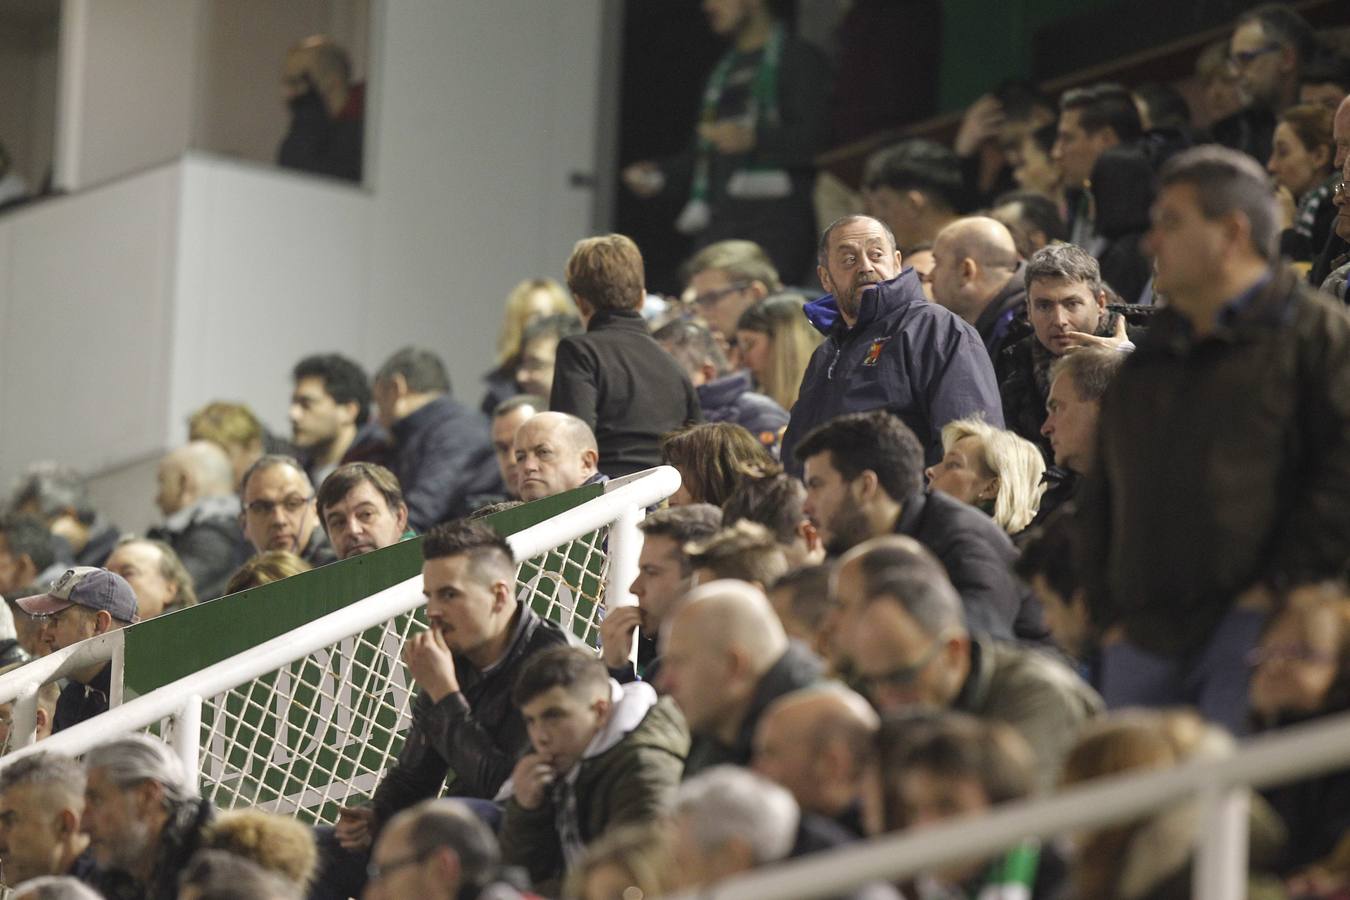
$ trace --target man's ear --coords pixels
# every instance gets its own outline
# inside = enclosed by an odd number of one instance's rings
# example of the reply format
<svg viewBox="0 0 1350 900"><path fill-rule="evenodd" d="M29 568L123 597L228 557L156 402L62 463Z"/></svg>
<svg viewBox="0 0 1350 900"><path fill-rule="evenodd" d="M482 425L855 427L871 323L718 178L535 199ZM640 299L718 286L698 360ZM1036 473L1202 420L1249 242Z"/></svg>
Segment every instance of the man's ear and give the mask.
<svg viewBox="0 0 1350 900"><path fill-rule="evenodd" d="M598 452L594 449L588 448L583 451L582 456L583 463L586 469L593 472L598 468Z"/></svg>
<svg viewBox="0 0 1350 900"><path fill-rule="evenodd" d="M856 485L858 500L865 501L872 499L880 487L877 474L870 469L864 471L849 484L851 489Z"/></svg>
<svg viewBox="0 0 1350 900"><path fill-rule="evenodd" d="M79 832L80 828L80 818L74 811L68 808L63 808L57 814L56 821L56 825L59 836L67 838ZM43 711L39 709L39 714Z"/></svg>
<svg viewBox="0 0 1350 900"><path fill-rule="evenodd" d="M401 534L406 532L408 527L408 508L406 503L400 503L396 512L396 518L398 525Z"/></svg>
<svg viewBox="0 0 1350 900"><path fill-rule="evenodd" d="M512 586L502 579L494 582L492 588L494 596L493 607L493 612L499 612L508 606L514 604L515 600L512 590Z"/></svg>
<svg viewBox="0 0 1350 900"><path fill-rule="evenodd" d="M338 409L342 417L342 424L347 425L354 425L360 412L360 406L355 401L347 403L339 404Z"/></svg>
<svg viewBox="0 0 1350 900"><path fill-rule="evenodd" d="M396 398L402 398L407 396L410 392L406 377L401 373L395 373L390 376L388 380L392 390Z"/></svg>
<svg viewBox="0 0 1350 900"><path fill-rule="evenodd" d="M963 283L967 282L974 281L978 272L978 266L972 258L966 257L961 260L961 277Z"/></svg>
<svg viewBox="0 0 1350 900"><path fill-rule="evenodd" d="M461 864L457 853L448 846L441 846L428 858L434 866L440 882L444 884L459 884L462 877Z"/></svg>
<svg viewBox="0 0 1350 900"><path fill-rule="evenodd" d="M818 265L817 270L817 274L818 280L823 290L827 293L833 294L836 293L827 269L823 266Z"/></svg>
<svg viewBox="0 0 1350 900"><path fill-rule="evenodd" d="M106 633L111 627L113 622L113 618L107 610L98 610L95 615L94 623L95 625L95 634L97 635Z"/></svg>
<svg viewBox="0 0 1350 900"><path fill-rule="evenodd" d="M768 287L763 281L755 280L750 283L747 290L755 296L757 302L767 297L770 292Z"/></svg>

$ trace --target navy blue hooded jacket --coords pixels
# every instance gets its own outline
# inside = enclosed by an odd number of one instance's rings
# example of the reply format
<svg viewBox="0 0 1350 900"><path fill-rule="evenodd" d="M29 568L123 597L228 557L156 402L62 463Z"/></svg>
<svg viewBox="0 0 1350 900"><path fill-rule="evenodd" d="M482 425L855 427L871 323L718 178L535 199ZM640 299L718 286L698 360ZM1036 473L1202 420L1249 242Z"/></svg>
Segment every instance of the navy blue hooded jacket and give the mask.
<svg viewBox="0 0 1350 900"><path fill-rule="evenodd" d="M990 425L1001 428L1004 422L997 382L987 350L975 328L945 308L926 299L915 271L908 266L897 277L861 291L858 322L850 329L840 314L833 294L806 304L805 315L828 338L815 351L806 370L782 445L782 461L797 474L802 466L793 456L794 447L814 428L842 414L884 409L893 413L912 429L924 447L930 465L942 459L941 429L948 421L979 414Z"/></svg>

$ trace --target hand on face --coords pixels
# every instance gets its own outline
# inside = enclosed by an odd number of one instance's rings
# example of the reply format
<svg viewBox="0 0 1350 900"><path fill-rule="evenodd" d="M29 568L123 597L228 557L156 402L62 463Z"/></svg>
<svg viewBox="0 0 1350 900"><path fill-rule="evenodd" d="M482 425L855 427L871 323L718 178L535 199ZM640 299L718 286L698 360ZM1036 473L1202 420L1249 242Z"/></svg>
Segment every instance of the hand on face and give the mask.
<svg viewBox="0 0 1350 900"><path fill-rule="evenodd" d="M526 810L533 810L542 805L547 789L556 779L557 773L553 766L541 754L532 753L523 757L517 764L512 775L514 798L517 804Z"/></svg>
<svg viewBox="0 0 1350 900"><path fill-rule="evenodd" d="M459 691L454 659L439 629L433 627L407 640L402 655L404 661L417 684L436 702L451 694Z"/></svg>
<svg viewBox="0 0 1350 900"><path fill-rule="evenodd" d="M641 611L637 605L618 607L607 612L601 626L602 658L608 668L619 668L627 665L631 657L635 632L641 621Z"/></svg>

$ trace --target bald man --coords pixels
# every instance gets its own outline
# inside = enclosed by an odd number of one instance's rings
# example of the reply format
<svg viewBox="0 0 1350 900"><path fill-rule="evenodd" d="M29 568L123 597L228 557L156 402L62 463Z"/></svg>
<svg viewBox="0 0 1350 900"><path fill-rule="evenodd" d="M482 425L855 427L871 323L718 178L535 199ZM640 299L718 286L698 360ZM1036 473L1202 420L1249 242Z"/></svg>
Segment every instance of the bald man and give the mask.
<svg viewBox="0 0 1350 900"><path fill-rule="evenodd" d="M759 720L754 739L753 769L791 791L802 810L833 820L857 838L863 835L861 804L864 776L872 757L874 737L880 726L879 716L863 697L839 684L829 683L788 693L773 701Z"/></svg>
<svg viewBox="0 0 1350 900"><path fill-rule="evenodd" d="M252 554L239 525L240 503L234 492L235 474L230 458L220 446L210 441L197 440L171 451L161 461L157 472L158 486L156 503L165 517L162 525L151 530L147 536L167 542L191 575L199 600L213 599L223 594L229 575Z"/></svg>
<svg viewBox="0 0 1350 900"><path fill-rule="evenodd" d="M562 493L588 484L604 482L607 478L597 472L598 450L596 439L589 426L578 417L558 412L540 412L530 418L518 428L514 438L516 492L523 501L530 501Z"/></svg>
<svg viewBox="0 0 1350 900"><path fill-rule="evenodd" d="M759 718L774 699L817 682L823 669L820 661L801 645L790 644L773 609L762 591L744 582L724 578L696 588L675 613L665 633L659 684L662 692L671 695L683 713L694 739L684 770L685 779L719 764L750 765L754 737Z"/></svg>
<svg viewBox="0 0 1350 900"><path fill-rule="evenodd" d="M929 278L934 300L975 327L993 360L1007 343L1009 334L1018 319L1025 320L1026 295L1021 266L1012 234L1004 224L989 217L965 217L950 223L937 236L932 251L934 262Z"/></svg>

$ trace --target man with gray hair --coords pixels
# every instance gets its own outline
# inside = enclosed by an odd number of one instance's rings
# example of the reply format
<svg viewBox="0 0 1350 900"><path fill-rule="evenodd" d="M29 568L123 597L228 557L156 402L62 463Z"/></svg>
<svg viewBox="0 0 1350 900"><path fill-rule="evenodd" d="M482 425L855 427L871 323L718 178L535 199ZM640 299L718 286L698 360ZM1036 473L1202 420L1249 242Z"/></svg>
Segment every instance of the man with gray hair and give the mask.
<svg viewBox="0 0 1350 900"><path fill-rule="evenodd" d="M1276 595L1289 585L1342 575L1350 547L1350 320L1343 306L1315 293L1278 262L1280 221L1266 175L1250 157L1209 145L1185 151L1163 167L1148 243L1156 261L1158 289L1169 302L1154 318L1149 340L1129 357L1101 406L1096 464L1080 495L1085 558L1095 561L1087 570L1086 599L1094 628L1121 630L1124 638L1103 648L1101 688L1109 706L1188 704L1239 735L1247 729L1247 655L1256 643Z"/></svg>
<svg viewBox="0 0 1350 900"><path fill-rule="evenodd" d="M1047 416L1041 432L1052 444L1055 464L1078 475L1088 474L1092 470L1096 451L1098 417L1102 399L1127 355L1114 348L1086 347L1060 358L1051 368L1051 383L1047 403Z"/></svg>
<svg viewBox="0 0 1350 900"><path fill-rule="evenodd" d="M706 888L720 880L788 858L796 841L801 811L789 791L753 772L731 765L718 765L683 783L678 791L672 816L675 827L672 842L673 868L677 890Z"/></svg>
<svg viewBox="0 0 1350 900"><path fill-rule="evenodd" d="M165 518L162 524L147 533L150 538L164 541L173 549L191 576L198 597L203 600L215 599L223 593L230 574L252 554L239 523L240 501L234 491L235 475L229 457L217 443L198 439L172 451L162 458L157 471L158 489L155 501Z"/></svg>
<svg viewBox="0 0 1350 900"><path fill-rule="evenodd" d="M407 346L389 357L373 378L373 395L380 423L390 432L394 450L389 465L403 489L410 527L423 534L434 525L469 513L468 498L502 492L486 418L452 399L450 381L441 358L431 350Z"/></svg>
<svg viewBox="0 0 1350 900"><path fill-rule="evenodd" d="M145 735L132 735L94 748L83 758L87 777L83 823L98 870L94 885L108 897L134 896L165 898L176 896L179 874L200 846L202 829L214 818L212 806L198 796L193 779L166 743Z"/></svg>
<svg viewBox="0 0 1350 900"><path fill-rule="evenodd" d="M497 880L501 855L496 837L488 826L464 804L452 799L426 800L394 816L381 832L372 854L364 900L399 900L416 897L420 900L451 900L491 896L503 900L521 896L514 888Z"/></svg>
<svg viewBox="0 0 1350 900"><path fill-rule="evenodd" d="M0 866L6 884L15 884L42 876L69 875L88 879L94 868L92 857L87 851L89 840L80 827L85 808L85 773L81 764L72 758L54 753L38 752L17 760L0 771Z"/></svg>
<svg viewBox="0 0 1350 900"><path fill-rule="evenodd" d="M44 876L20 883L14 890L11 900L102 900L101 895L75 877L67 876Z"/></svg>
<svg viewBox="0 0 1350 900"><path fill-rule="evenodd" d="M69 545L71 556L67 557L77 565L101 566L120 535L119 528L96 511L89 497L85 479L73 469L50 460L32 464L20 478L11 495L9 510L39 516L53 535Z"/></svg>

